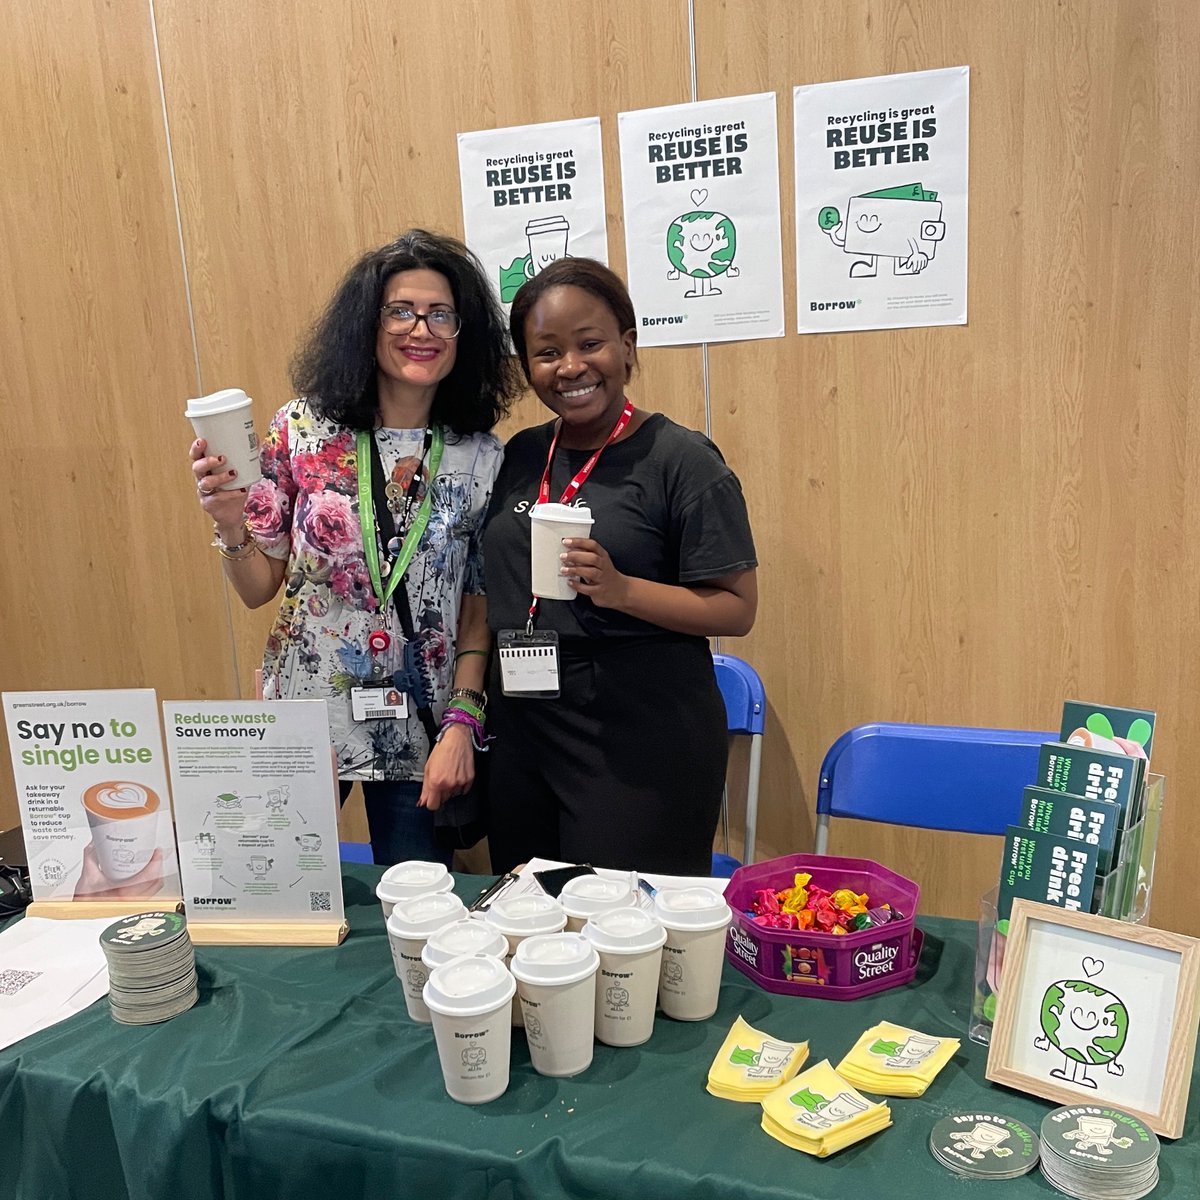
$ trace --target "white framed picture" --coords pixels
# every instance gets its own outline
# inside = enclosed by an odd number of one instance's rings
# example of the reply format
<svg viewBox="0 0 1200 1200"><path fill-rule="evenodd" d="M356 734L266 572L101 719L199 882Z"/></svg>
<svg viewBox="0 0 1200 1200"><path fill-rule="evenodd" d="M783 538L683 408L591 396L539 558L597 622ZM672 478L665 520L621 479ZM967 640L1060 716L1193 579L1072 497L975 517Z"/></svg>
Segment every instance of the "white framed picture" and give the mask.
<svg viewBox="0 0 1200 1200"><path fill-rule="evenodd" d="M1186 936L1023 900L1014 902L986 1074L990 1080L1063 1103L1099 1100L1141 1117L1156 1133L1177 1138L1183 1130L1200 1011L1197 984L1200 973L1200 941Z"/></svg>

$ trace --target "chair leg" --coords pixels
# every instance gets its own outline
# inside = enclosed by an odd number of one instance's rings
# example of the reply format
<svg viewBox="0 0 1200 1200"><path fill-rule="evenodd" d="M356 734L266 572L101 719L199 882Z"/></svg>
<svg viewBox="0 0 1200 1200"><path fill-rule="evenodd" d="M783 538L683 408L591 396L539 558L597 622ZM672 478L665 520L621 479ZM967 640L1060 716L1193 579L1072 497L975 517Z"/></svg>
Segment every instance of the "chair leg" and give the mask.
<svg viewBox="0 0 1200 1200"><path fill-rule="evenodd" d="M827 853L829 817L826 813L817 813L816 820L814 846L814 854L823 855Z"/></svg>
<svg viewBox="0 0 1200 1200"><path fill-rule="evenodd" d="M755 852L757 828L757 813L762 753L762 734L753 734L751 740L747 790L745 834L743 852L744 861L747 866L755 861Z"/></svg>

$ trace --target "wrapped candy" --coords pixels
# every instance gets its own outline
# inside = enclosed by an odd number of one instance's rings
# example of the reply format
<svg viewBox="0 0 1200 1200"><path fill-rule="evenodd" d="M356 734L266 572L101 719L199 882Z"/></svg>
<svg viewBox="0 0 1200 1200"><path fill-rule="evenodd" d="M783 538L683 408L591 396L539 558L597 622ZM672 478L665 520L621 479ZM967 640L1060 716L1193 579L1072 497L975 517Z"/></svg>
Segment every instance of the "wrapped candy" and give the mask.
<svg viewBox="0 0 1200 1200"><path fill-rule="evenodd" d="M841 935L884 924L900 916L886 904L869 908L869 895L847 888L827 889L813 883L811 873L794 874L793 886L781 889L763 888L753 892L751 908L746 912L753 922L769 928L788 930L810 930Z"/></svg>

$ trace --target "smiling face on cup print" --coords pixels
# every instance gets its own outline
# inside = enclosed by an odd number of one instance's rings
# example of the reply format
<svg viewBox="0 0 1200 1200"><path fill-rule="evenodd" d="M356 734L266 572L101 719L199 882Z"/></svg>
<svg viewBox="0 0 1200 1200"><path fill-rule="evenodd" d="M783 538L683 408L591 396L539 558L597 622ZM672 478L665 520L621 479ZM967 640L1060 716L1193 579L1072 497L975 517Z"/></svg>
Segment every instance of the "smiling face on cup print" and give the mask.
<svg viewBox="0 0 1200 1200"><path fill-rule="evenodd" d="M540 401L562 419L561 444L574 448L595 448L605 443L624 405L625 389L636 361L636 326L632 307L622 282L602 265L581 259L562 259L550 265L519 292L513 306L513 338L528 378ZM518 319L522 322L519 337L515 326Z"/></svg>

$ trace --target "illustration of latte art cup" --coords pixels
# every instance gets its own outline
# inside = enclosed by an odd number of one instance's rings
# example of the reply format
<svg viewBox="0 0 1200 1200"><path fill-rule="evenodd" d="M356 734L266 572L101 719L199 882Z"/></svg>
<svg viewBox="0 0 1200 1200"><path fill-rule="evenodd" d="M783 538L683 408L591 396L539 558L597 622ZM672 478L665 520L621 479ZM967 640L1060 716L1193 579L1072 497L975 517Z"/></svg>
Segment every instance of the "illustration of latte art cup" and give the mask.
<svg viewBox="0 0 1200 1200"><path fill-rule="evenodd" d="M153 791L141 784L127 781L109 781L95 784L84 791L83 801L91 831L97 862L104 875L113 882L124 881L136 875L146 867L157 845L160 799Z"/></svg>

